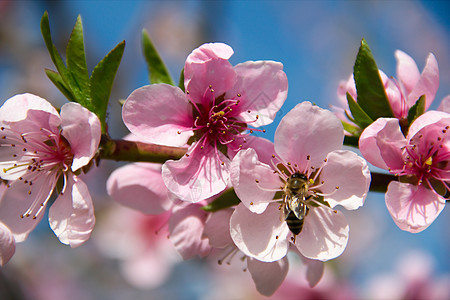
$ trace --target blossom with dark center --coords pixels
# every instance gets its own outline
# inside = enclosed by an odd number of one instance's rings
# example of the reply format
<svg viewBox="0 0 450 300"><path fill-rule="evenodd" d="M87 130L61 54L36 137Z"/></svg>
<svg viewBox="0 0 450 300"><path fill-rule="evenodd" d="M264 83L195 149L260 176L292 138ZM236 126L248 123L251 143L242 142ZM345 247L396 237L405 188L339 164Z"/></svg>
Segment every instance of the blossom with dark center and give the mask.
<svg viewBox="0 0 450 300"><path fill-rule="evenodd" d="M125 124L131 132L139 138L153 143L171 146L189 146L187 154L178 161L169 160L163 166L163 179L169 190L182 200L193 202L197 202L217 194L225 189L229 181L229 162L239 150L246 147L247 137L254 130L249 127L257 127L271 123L287 97L287 79L281 63L270 61L250 61L233 66L227 61L233 53L232 47L221 43L203 44L192 52L187 58L184 69L184 79L185 93L180 88L164 84L155 84L139 88L130 95L124 105L122 115Z"/></svg>
<svg viewBox="0 0 450 300"><path fill-rule="evenodd" d="M242 202L236 207L230 222L232 239L241 251L249 256L265 262L272 262L282 259L287 253L291 242L302 255L308 258L324 261L337 257L344 251L348 240L349 226L343 213L334 209L338 204L351 210L361 207L368 192L371 177L366 161L351 151L341 150L344 134L342 125L332 112L322 109L307 102L303 102L290 111L281 121L276 131L273 149L267 148L262 151L251 149L242 150L234 158L231 168L231 179L236 193ZM295 218L282 213L290 203L289 212L296 213Z"/></svg>
<svg viewBox="0 0 450 300"><path fill-rule="evenodd" d="M419 117L412 123L406 136L401 132L398 119L390 118L380 118L364 130L360 139L359 144L362 155L371 163L376 166L388 170L392 174L399 176L399 181L393 181L389 184L385 199L388 210L396 223L401 229L415 233L426 229L436 218L445 206L445 195L449 193L450 171L450 142L449 138L450 114L436 111L429 111Z"/></svg>
<svg viewBox="0 0 450 300"><path fill-rule="evenodd" d="M23 241L43 217L45 209L55 189L58 196L49 211L49 224L62 243L75 247L81 244L88 239L95 222L92 201L86 185L74 173L89 163L95 154L99 144L101 131L100 122L97 116L77 103L68 103L62 106L60 115L47 100L31 94L21 94L8 99L0 109L0 177L8 182L8 188L0 204L0 220L9 227L17 242Z"/></svg>

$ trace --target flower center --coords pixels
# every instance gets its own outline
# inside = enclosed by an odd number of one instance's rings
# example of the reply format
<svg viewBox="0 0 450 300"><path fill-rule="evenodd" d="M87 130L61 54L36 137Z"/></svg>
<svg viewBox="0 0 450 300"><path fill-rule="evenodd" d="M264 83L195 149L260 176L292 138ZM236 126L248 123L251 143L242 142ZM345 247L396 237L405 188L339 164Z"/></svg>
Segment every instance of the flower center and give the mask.
<svg viewBox="0 0 450 300"><path fill-rule="evenodd" d="M437 136L435 140L427 141L423 139L427 137L420 135L416 138L411 139L409 144L403 148L404 166L401 170L390 170L391 173L401 177L401 181L403 181L415 184L421 184L425 182L431 190L436 191L435 183L440 181L439 185L444 187L445 192L450 190L446 182L447 167L450 154L444 147L445 137L440 135ZM449 128L447 125L441 132L445 134Z"/></svg>
<svg viewBox="0 0 450 300"><path fill-rule="evenodd" d="M1 127L2 136L0 145L7 154L0 163L6 179L17 180L28 186L28 195L34 195L32 204L26 212L21 217L29 217L34 212L33 218L35 218L42 210L48 201L61 174L64 174L64 185L60 194L64 193L66 178L65 173L69 170L73 160L73 155L68 141L60 134L56 134L47 129L43 128L36 132L21 133L14 129L10 128ZM33 183L38 179L45 180L44 184L40 187L37 194L32 193ZM50 190L45 193L44 190ZM40 205L39 209L36 208Z"/></svg>
<svg viewBox="0 0 450 300"><path fill-rule="evenodd" d="M210 145L221 151L226 155L226 149L239 150L245 142L245 136L249 134L243 132L248 130L248 125L258 120L258 115L254 121L245 121L240 116L243 109L240 93L230 99L226 99L224 94L217 96L212 86L209 85L199 102L190 101L193 107L193 113L195 120L192 129L194 132L194 139L200 146L202 150L206 145ZM265 130L255 129L250 129L248 133L253 133L253 131L258 131L265 132ZM239 136L243 136L243 141L236 142ZM251 111L246 112L251 113Z"/></svg>

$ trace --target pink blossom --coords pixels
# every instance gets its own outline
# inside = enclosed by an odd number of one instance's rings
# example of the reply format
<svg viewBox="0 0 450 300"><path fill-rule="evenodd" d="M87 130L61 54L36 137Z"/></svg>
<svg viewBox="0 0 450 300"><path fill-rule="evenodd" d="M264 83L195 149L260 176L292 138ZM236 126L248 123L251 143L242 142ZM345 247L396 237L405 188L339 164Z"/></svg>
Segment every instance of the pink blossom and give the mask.
<svg viewBox="0 0 450 300"><path fill-rule="evenodd" d="M174 265L180 260L168 237L167 222L171 214L167 212L155 216L145 215L140 212L116 205L111 208L103 218L101 223L97 226L92 238L106 256L119 260L121 273L128 282L132 285L139 288L154 288L164 283L168 278Z"/></svg>
<svg viewBox="0 0 450 300"><path fill-rule="evenodd" d="M219 265L225 263L230 265L234 257L241 257L240 261L244 262L250 274L258 292L265 296L270 296L280 287L288 273L289 268L289 264L287 256L279 260L272 262L263 262L251 257L246 256L236 247L230 234L229 226L224 226L224 224L229 225L234 209L230 208L211 213L204 227L203 235L208 239L210 244L215 250L222 249L222 253L219 261ZM323 268L323 262L310 260L300 255L306 271L303 277L308 281L311 287L316 285L322 276Z"/></svg>
<svg viewBox="0 0 450 300"><path fill-rule="evenodd" d="M7 100L0 109L1 137L0 175L2 179L8 181L8 189L0 204L0 220L9 227L17 242L23 241L43 217L45 208L55 188L60 183L57 190L58 196L49 211L49 224L62 243L75 247L80 245L88 239L95 222L92 201L86 184L77 177L75 173L90 162L97 150L100 139L101 130L100 123L96 115L76 103L68 103L62 106L60 115L46 100L31 94L21 94Z"/></svg>
<svg viewBox="0 0 450 300"><path fill-rule="evenodd" d="M207 240L202 237L203 228L207 218L207 213L199 208L207 203L203 201L194 204L182 202L175 198L168 191L163 182L161 172L161 165L157 164L143 163L134 163L122 167L115 170L110 176L107 182L107 192L113 199L123 205L145 213L154 215L163 214L167 214L167 220L164 228L169 232L168 237L181 257L186 260L198 255L202 257L210 253L210 247Z"/></svg>
<svg viewBox="0 0 450 300"><path fill-rule="evenodd" d="M387 207L396 224L403 230L415 233L426 229L435 219L443 209L445 205L445 200L443 196L449 190L448 183L450 179L448 162L450 145L448 130L450 126L450 115L444 112L430 111L417 118L411 125L406 138L401 132L398 119L388 118L380 118L364 130L359 141L359 146L362 154L369 162L378 167L388 170L392 174L399 176L399 181L393 181L389 184L385 199Z"/></svg>
<svg viewBox="0 0 450 300"><path fill-rule="evenodd" d="M229 182L229 164L236 152L244 146L248 132L248 124L257 127L271 123L287 96L287 79L281 63L270 61L250 61L233 66L227 61L233 53L232 47L221 43L203 44L192 52L187 58L184 69L185 94L180 88L164 84L156 84L139 88L130 95L124 105L122 115L125 124L132 133L144 140L158 144L173 146L190 145L186 155L178 161L170 160L163 165L163 179L169 190L182 200L196 202L206 199L224 190Z"/></svg>
<svg viewBox="0 0 450 300"><path fill-rule="evenodd" d="M427 56L426 64L421 74L416 64L412 58L402 51L396 50L395 55L397 62L397 79L393 78L388 78L383 71L379 70L380 76L385 89L386 94L395 118L402 119L406 118L410 109L422 95L426 95L425 109L428 109L435 97L439 84L439 73L438 64L435 56L431 53ZM337 92L340 105L342 109L336 107L336 111L339 118L348 123L348 119L344 116L344 111L351 115L349 111L346 96L347 91L351 95L353 99L357 100L357 93L353 76L352 74L347 81L342 81L339 85Z"/></svg>
<svg viewBox="0 0 450 300"><path fill-rule="evenodd" d="M233 160L231 168L231 179L236 192L242 203L237 206L231 220L231 235L238 248L249 256L265 262L274 262L286 256L291 241L303 256L324 261L337 257L343 252L347 243L349 226L342 212L332 209L339 204L348 209L356 209L362 205L369 189L370 175L366 162L353 152L341 150L344 133L341 122L330 111L324 110L307 102L300 103L282 119L275 133L274 152L268 161L264 161L254 149L241 150ZM306 206L306 213L303 217L303 228L295 235L281 216L282 212L280 195L286 193L287 182L293 174L303 175L305 179L306 187L301 196Z"/></svg>

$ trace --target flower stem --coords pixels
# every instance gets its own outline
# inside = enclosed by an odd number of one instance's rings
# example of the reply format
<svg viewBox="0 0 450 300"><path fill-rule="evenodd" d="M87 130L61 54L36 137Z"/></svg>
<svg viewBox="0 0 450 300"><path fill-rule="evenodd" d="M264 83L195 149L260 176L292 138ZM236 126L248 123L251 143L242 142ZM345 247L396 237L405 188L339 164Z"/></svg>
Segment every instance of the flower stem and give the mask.
<svg viewBox="0 0 450 300"><path fill-rule="evenodd" d="M370 191L375 192L380 192L385 193L387 190L388 185L391 181L396 180L398 180L396 176L390 174L386 174L371 172L372 179L371 182L370 187Z"/></svg>
<svg viewBox="0 0 450 300"><path fill-rule="evenodd" d="M165 146L124 140L114 140L105 135L103 135L99 146L101 159L107 159L119 161L146 162L163 163L168 160L175 160L181 158L186 152L187 148Z"/></svg>

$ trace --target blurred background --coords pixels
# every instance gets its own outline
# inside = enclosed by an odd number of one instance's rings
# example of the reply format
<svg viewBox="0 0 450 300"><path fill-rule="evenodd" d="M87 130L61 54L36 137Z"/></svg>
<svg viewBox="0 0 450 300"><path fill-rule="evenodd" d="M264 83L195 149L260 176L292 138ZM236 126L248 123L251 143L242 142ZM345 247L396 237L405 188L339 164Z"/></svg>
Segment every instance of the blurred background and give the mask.
<svg viewBox="0 0 450 300"><path fill-rule="evenodd" d="M396 63L393 51L400 49L412 56L421 71L429 51L436 56L440 70L440 86L432 108L437 108L441 99L450 93L450 5L447 1L144 1L0 1L0 104L15 94L29 92L47 99L58 107L67 101L45 76L44 68L54 69L41 36L39 24L44 11L48 10L53 40L62 54L78 14L82 17L89 71L119 42L126 39L126 48L114 85L109 108L108 122L112 138L120 138L128 132L121 121L119 100L124 99L135 89L148 83L148 74L141 50L141 30L146 28L176 82L188 54L202 43L219 41L231 45L235 52L230 61L235 64L249 60L273 60L282 62L289 81L288 98L272 125L266 126L264 137L271 139L281 118L299 102L309 100L324 108L337 103L336 91L340 80L346 80L351 73L361 38L366 39L380 68L389 76L395 76ZM75 250L60 244L44 219L26 242L18 244L15 256L0 272L0 299L264 299L256 292L249 273L233 266L218 266L215 260L194 259L183 263L177 255L164 255L167 265L149 264L143 272L155 277L150 285L139 284L139 277L122 263L129 258L130 244L118 237L125 228L134 228L137 217L123 217L134 212L117 213L121 209L106 196L105 183L109 175L121 163L102 161L100 167L85 176L95 205L97 224L90 241ZM384 204L384 195L371 193L360 210L346 213L350 223L350 241L342 256L326 264L325 277L314 290L308 289L302 279L301 264L292 256L288 278L275 295L274 299L448 299L450 295L450 237L445 229L450 227L450 212L447 207L432 225L422 233L414 234L402 231L395 226ZM147 239L144 235L135 239Z"/></svg>

